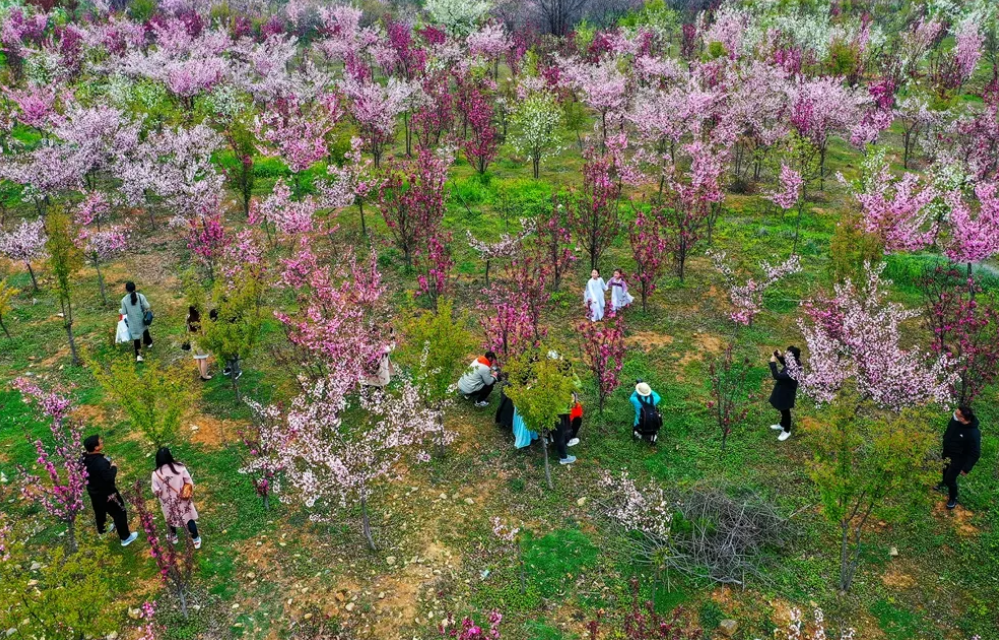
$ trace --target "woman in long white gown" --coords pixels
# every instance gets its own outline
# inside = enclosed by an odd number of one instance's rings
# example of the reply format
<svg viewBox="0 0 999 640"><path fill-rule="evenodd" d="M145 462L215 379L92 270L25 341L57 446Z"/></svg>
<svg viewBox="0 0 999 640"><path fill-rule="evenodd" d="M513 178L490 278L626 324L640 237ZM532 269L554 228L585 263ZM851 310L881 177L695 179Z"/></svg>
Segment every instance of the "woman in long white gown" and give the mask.
<svg viewBox="0 0 999 640"><path fill-rule="evenodd" d="M630 305L634 300L628 291L628 286L621 269L615 269L614 274L608 284L611 294L611 308L616 313L625 307Z"/></svg>
<svg viewBox="0 0 999 640"><path fill-rule="evenodd" d="M605 311L605 293L608 288L604 280L601 278L598 270L594 269L591 273L591 278L587 283L584 295L584 301L588 308L589 318L595 322L600 320L604 317Z"/></svg>

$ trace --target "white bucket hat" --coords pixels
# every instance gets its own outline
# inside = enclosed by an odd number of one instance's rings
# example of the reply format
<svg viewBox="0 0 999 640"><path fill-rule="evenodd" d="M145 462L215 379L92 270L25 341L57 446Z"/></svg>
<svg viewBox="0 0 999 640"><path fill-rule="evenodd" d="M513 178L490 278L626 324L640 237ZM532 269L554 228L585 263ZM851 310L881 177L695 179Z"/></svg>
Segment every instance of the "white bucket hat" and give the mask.
<svg viewBox="0 0 999 640"><path fill-rule="evenodd" d="M646 383L642 382L637 384L635 388L637 393L641 396L646 397L650 396L652 393L652 388Z"/></svg>

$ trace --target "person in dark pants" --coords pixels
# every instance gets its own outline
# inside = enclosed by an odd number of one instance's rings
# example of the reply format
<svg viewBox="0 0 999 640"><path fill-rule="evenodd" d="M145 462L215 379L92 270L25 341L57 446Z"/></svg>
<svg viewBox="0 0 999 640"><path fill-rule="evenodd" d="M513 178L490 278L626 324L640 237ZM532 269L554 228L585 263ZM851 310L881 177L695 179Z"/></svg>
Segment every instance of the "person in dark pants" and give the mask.
<svg viewBox="0 0 999 640"><path fill-rule="evenodd" d="M583 412L582 406L578 399L578 396L574 391L573 396L573 404L568 415L569 421L568 431L566 435L567 441L567 446L572 447L579 443L579 437L578 437L582 422Z"/></svg>
<svg viewBox="0 0 999 640"><path fill-rule="evenodd" d="M979 460L981 452L981 435L978 418L974 414L970 407L962 406L955 411L950 421L943 437L943 457L947 462L943 472L942 485L948 488L948 501L946 505L948 509L953 509L957 506L958 488L957 478L961 475L967 475Z"/></svg>
<svg viewBox="0 0 999 640"><path fill-rule="evenodd" d="M130 281L125 284L126 296L121 300L120 314L126 318L130 336L133 341L136 362L143 362L142 351L143 344L148 350L153 343L146 321L146 314L152 310L145 296L137 291L135 283Z"/></svg>
<svg viewBox="0 0 999 640"><path fill-rule="evenodd" d="M774 387L769 401L771 405L780 412L781 418L779 424L771 425L772 429L781 431L778 441L786 441L791 435L792 420L791 411L795 405L798 382L788 371L788 364L785 357L775 350L769 361L772 376L775 381ZM800 349L795 346L789 346L787 350L793 359L796 366L800 367ZM782 365L778 371L778 364Z"/></svg>
<svg viewBox="0 0 999 640"><path fill-rule="evenodd" d="M85 453L81 459L88 473L87 491L91 499L95 515L98 533L103 535L106 531L105 527L108 514L113 519L111 530L117 530L122 546L127 547L138 538L138 533L129 531L128 519L123 500L116 487L117 466L110 461L103 453L103 440L97 435L91 435L84 440Z"/></svg>
<svg viewBox="0 0 999 640"><path fill-rule="evenodd" d="M498 371L496 364L496 354L492 351L488 351L485 355L475 359L458 382L458 390L465 397L473 400L476 407L482 408L489 405L488 399L496 384Z"/></svg>

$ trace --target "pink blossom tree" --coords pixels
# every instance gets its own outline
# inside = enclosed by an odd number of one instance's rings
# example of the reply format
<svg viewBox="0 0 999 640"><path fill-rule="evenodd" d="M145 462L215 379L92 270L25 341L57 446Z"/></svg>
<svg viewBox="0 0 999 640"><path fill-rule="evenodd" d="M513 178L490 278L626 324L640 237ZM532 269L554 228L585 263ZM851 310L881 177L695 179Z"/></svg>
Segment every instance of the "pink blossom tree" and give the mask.
<svg viewBox="0 0 999 640"><path fill-rule="evenodd" d="M785 164L782 164L780 174L780 190L767 195L769 199L785 211L793 209L797 210L794 242L792 252L797 252L800 233L800 228L804 205L804 181L801 174Z"/></svg>
<svg viewBox="0 0 999 640"><path fill-rule="evenodd" d="M593 375L597 385L598 407L601 415L607 399L620 384L619 376L624 363L625 348L623 316L614 312L608 298L604 322L591 322L587 319L577 326L583 360Z"/></svg>
<svg viewBox="0 0 999 640"><path fill-rule="evenodd" d="M588 154L583 169L583 185L579 194L568 201L568 221L578 242L589 253L591 269L597 269L600 258L620 233L619 200L621 193L620 183L615 179L613 159L608 155L599 155L591 150Z"/></svg>
<svg viewBox="0 0 999 640"><path fill-rule="evenodd" d="M601 137L601 149L605 147L608 136L608 125L614 126L625 110L627 103L628 80L619 70L617 58L609 57L602 61L592 64L576 60L565 61L562 66L566 81L582 95L582 99L588 106L596 111L599 117L598 124Z"/></svg>
<svg viewBox="0 0 999 640"><path fill-rule="evenodd" d="M14 262L23 262L28 270L35 292L39 290L35 274L30 262L44 259L46 255L45 247L46 241L43 220L28 221L24 220L17 228L11 231L0 230L0 254Z"/></svg>
<svg viewBox="0 0 999 640"><path fill-rule="evenodd" d="M255 133L265 144L257 148L264 154L280 156L292 171L296 193L301 193L301 173L329 154L325 138L342 116L343 112L335 95L329 93L308 109L294 99L286 99L278 102L269 110L258 116L255 122Z"/></svg>
<svg viewBox="0 0 999 640"><path fill-rule="evenodd" d="M305 196L298 200L293 200L291 190L280 177L275 184L272 193L262 201L254 200L251 204L248 222L252 224L261 224L270 238L270 225L274 226L277 232L287 236L303 235L311 233L314 229L314 217L319 205L312 196Z"/></svg>
<svg viewBox="0 0 999 640"><path fill-rule="evenodd" d="M496 156L499 145L499 135L494 122L493 100L482 91L472 86L469 90L460 93L457 107L464 115L467 125L467 135L461 146L466 158L479 174L484 174L487 168Z"/></svg>
<svg viewBox="0 0 999 640"><path fill-rule="evenodd" d="M33 381L26 378L17 378L12 385L21 392L25 401L35 406L50 422L50 429L53 445L50 451L40 439L34 439L33 443L38 457L36 462L44 471L47 481L21 468L26 480L22 493L26 499L36 502L51 516L67 526L67 544L71 552L77 549L75 526L77 517L84 507L83 497L87 483L87 471L81 459L83 424L70 417L72 402L67 396L55 391L44 391ZM26 438L32 443L32 438L25 432Z"/></svg>
<svg viewBox="0 0 999 640"><path fill-rule="evenodd" d="M239 473L246 475L250 478L257 495L261 497L265 510L269 510L271 496L281 494L281 480L284 468L280 452L280 443L285 430L284 416L278 407L272 405L264 406L246 398L247 404L253 416L253 425L238 434L246 450L248 457L240 468Z"/></svg>
<svg viewBox="0 0 999 640"><path fill-rule="evenodd" d="M397 117L406 110L413 91L410 85L391 77L385 86L372 82L360 82L352 79L344 80L343 91L350 100L348 108L350 113L359 126L361 137L372 156L376 168L380 167L384 147L394 139L397 125Z"/></svg>
<svg viewBox="0 0 999 640"><path fill-rule="evenodd" d="M536 236L530 247L530 254L534 262L543 265L553 292L557 292L563 279L570 271L577 258L573 250L566 198L555 194L552 199L552 208L536 220Z"/></svg>
<svg viewBox="0 0 999 640"><path fill-rule="evenodd" d="M466 230L468 244L479 256L485 263L485 286L489 288L489 275L492 260L512 259L518 256L523 250L523 242L534 230L534 222L521 219L523 230L516 235L502 234L497 242L487 243L476 239L470 230Z"/></svg>
<svg viewBox="0 0 999 640"><path fill-rule="evenodd" d="M771 266L768 262L761 263L760 269L765 275L758 283L754 278L748 278L743 285L739 283L733 270L726 260L726 252L709 251L709 255L715 267L724 277L728 290L729 299L734 308L729 318L738 325L752 326L753 319L762 311L764 293L775 284L788 275L802 271L798 255L793 255L783 263Z"/></svg>
<svg viewBox="0 0 999 640"><path fill-rule="evenodd" d="M918 312L887 301L885 289L891 283L881 278L884 267L867 265L867 281L861 289L848 280L835 288L834 297L806 304L807 320L798 320L808 346L808 367L802 370L792 366L792 374L799 382L804 393L820 404L833 402L846 381L851 380L861 401L892 412L899 412L904 408L932 403L947 404L952 398L951 390L956 380L950 357L944 353L932 358L915 349L907 349L902 346L902 322L918 316Z"/></svg>
<svg viewBox="0 0 999 640"><path fill-rule="evenodd" d="M945 247L945 254L954 262L969 264L969 273L971 263L981 262L999 254L999 183L982 181L975 185L974 192L978 203L977 214L973 209L973 205L967 202L959 191L950 191L943 197L951 209L947 218L948 233L949 237Z"/></svg>
<svg viewBox="0 0 999 640"><path fill-rule="evenodd" d="M478 317L485 336L484 349L495 351L503 362L517 357L525 350L534 346L536 334L529 303L519 297L507 287L495 285L486 291L486 298L478 303Z"/></svg>
<svg viewBox="0 0 999 640"><path fill-rule="evenodd" d="M451 232L442 232L438 230L426 239L425 246L417 252L417 261L421 272L417 278L420 295L426 295L434 306L439 298L448 294L451 270L454 264L450 249L452 238Z"/></svg>
<svg viewBox="0 0 999 640"><path fill-rule="evenodd" d="M654 292L667 264L666 257L667 243L657 219L642 211L638 211L629 235L633 258L636 264L635 276L639 279L643 311L647 311L647 303L649 296Z"/></svg>
<svg viewBox="0 0 999 640"><path fill-rule="evenodd" d="M416 386L406 381L396 393L355 393L358 381L354 374L343 370L306 386L302 394L293 400L286 414L287 431L281 445L281 453L286 462L286 478L306 507L312 510L311 520L328 522L335 507L359 506L362 514L361 530L371 550L377 549L371 529L369 504L377 483L386 479L407 452L413 452L436 431L437 417L424 403ZM351 419L345 424L348 411Z"/></svg>
<svg viewBox="0 0 999 640"><path fill-rule="evenodd" d="M366 223L364 213L364 200L378 191L381 181L371 171L371 160L362 158L363 139L354 136L351 140L351 150L345 153L343 166L329 165L328 172L333 181L328 182L324 181L319 184L322 205L335 209L343 208L356 203L359 211L362 235L367 235Z"/></svg>
<svg viewBox="0 0 999 640"><path fill-rule="evenodd" d="M932 205L941 195L935 187L914 174L906 173L899 179L895 179L886 163L872 170L860 191L853 194L860 205L864 229L878 237L882 243L886 252L916 251L935 243L940 228L937 214Z"/></svg>
<svg viewBox="0 0 999 640"><path fill-rule="evenodd" d="M415 161L400 164L389 169L388 175L380 186L378 199L380 208L395 245L404 255L407 269L412 269L414 256L424 240L434 234L444 216L446 205L446 193L444 188L451 157L436 154L421 148Z"/></svg>
<svg viewBox="0 0 999 640"><path fill-rule="evenodd" d="M85 229L81 231L81 239L84 243L83 251L86 258L94 267L97 273L102 302L106 305L107 301L105 282L100 268L102 264L106 264L122 255L128 247L128 230L120 225L102 230L89 230Z"/></svg>
<svg viewBox="0 0 999 640"><path fill-rule="evenodd" d="M215 280L215 268L225 248L230 242L230 238L227 234L220 214L203 216L189 221L188 248L192 253L208 270L209 279Z"/></svg>

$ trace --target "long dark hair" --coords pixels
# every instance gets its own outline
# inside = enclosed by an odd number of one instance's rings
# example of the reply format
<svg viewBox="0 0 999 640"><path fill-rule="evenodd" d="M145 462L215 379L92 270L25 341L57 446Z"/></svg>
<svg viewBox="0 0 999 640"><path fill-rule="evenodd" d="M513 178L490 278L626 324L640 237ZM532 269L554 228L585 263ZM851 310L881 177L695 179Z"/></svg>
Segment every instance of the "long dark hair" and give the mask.
<svg viewBox="0 0 999 640"><path fill-rule="evenodd" d="M190 305L187 321L188 328L190 332L196 332L200 330L201 316L196 306Z"/></svg>
<svg viewBox="0 0 999 640"><path fill-rule="evenodd" d="M175 467L175 465L184 466L182 463L175 461L168 447L161 447L156 454L155 461L156 469L159 470L165 465L169 465L172 473L176 474L179 473Z"/></svg>
<svg viewBox="0 0 999 640"><path fill-rule="evenodd" d="M136 285L131 281L127 281L125 287L126 291L131 294L130 301L132 305L136 305L138 303L138 299L136 291Z"/></svg>

